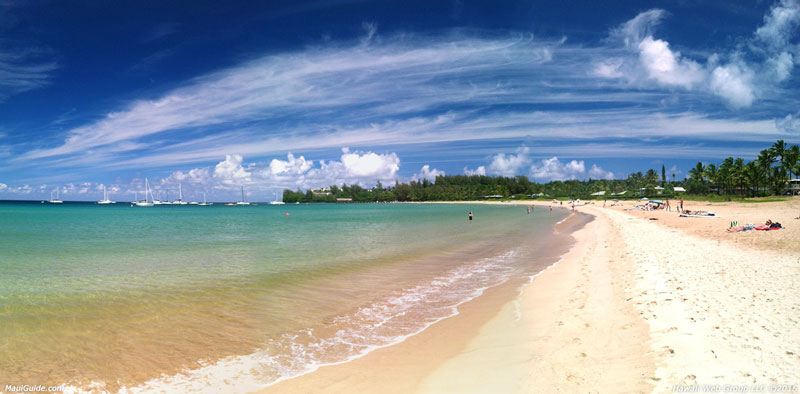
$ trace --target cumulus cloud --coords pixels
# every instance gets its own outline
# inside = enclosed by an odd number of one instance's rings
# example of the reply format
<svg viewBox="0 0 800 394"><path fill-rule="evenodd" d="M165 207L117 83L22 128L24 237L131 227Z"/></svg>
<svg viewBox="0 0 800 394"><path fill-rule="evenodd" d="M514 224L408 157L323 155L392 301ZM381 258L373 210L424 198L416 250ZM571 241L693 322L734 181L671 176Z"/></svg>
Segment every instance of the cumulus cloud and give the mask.
<svg viewBox="0 0 800 394"><path fill-rule="evenodd" d="M34 191L34 188L27 184L20 186L13 187L5 184L0 184L0 192L3 192L13 194L29 194Z"/></svg>
<svg viewBox="0 0 800 394"><path fill-rule="evenodd" d="M740 66L733 64L716 67L711 74L710 87L713 92L727 101L732 106L736 108L749 107L755 99L754 88L752 84L753 76L753 72L744 66Z"/></svg>
<svg viewBox="0 0 800 394"><path fill-rule="evenodd" d="M379 154L374 152L352 151L346 147L341 150L340 160L322 160L318 162L308 160L303 156L296 156L292 153L288 153L285 160L277 158L264 162L246 164L242 155L230 154L211 169L207 168L197 168L186 171L177 171L161 181L161 185L172 185L182 182L207 189L233 190L245 185L250 191L261 191L288 188L314 188L344 183L351 184L371 185L378 181L388 185L394 184L400 165L400 160L396 153ZM435 176L444 172L425 166L420 174L427 176Z"/></svg>
<svg viewBox="0 0 800 394"><path fill-rule="evenodd" d="M234 154L232 155L226 155L226 158L215 166L212 177L225 186L241 186L251 181L251 172L246 169L242 166L243 157L240 155Z"/></svg>
<svg viewBox="0 0 800 394"><path fill-rule="evenodd" d="M437 176L444 176L445 172L441 170L435 169L430 169L430 165L425 164L427 165L423 165L420 171L412 176L412 180L417 181L421 181L422 179L426 179L430 181L435 181Z"/></svg>
<svg viewBox="0 0 800 394"><path fill-rule="evenodd" d="M561 162L555 155L551 158L547 159L543 159L539 162L533 164L530 168L530 174L532 178L544 180L556 180L577 179L582 178L585 173L585 165L584 161L572 160L566 163Z"/></svg>
<svg viewBox="0 0 800 394"><path fill-rule="evenodd" d="M609 171L604 170L595 164L594 163L588 172L588 177L595 179L603 179L610 180L614 179L614 173Z"/></svg>
<svg viewBox="0 0 800 394"><path fill-rule="evenodd" d="M643 12L614 30L611 35L612 40L622 42L625 48L636 54L637 58L622 58L618 57L600 60L595 66L593 71L596 76L607 78L625 78L633 82L637 82L649 80L668 87L673 86L690 89L704 81L704 71L702 66L693 60L682 57L680 53L672 50L668 42L653 37L653 30L667 14L664 10L654 9Z"/></svg>
<svg viewBox="0 0 800 394"><path fill-rule="evenodd" d="M464 167L464 174L468 176L476 175L485 176L486 174L486 170L485 166L480 166L473 170L466 167Z"/></svg>
<svg viewBox="0 0 800 394"><path fill-rule="evenodd" d="M298 176L303 174L310 170L313 166L313 161L308 161L302 156L296 159L292 153L288 153L287 160L273 159L269 165L269 169L272 176L280 177L281 176Z"/></svg>
<svg viewBox="0 0 800 394"><path fill-rule="evenodd" d="M521 169L529 164L530 160L528 156L530 149L525 146L517 149L517 154L511 154L499 153L493 156L492 161L489 166L489 171L494 174L505 176L513 176L519 174L520 170Z"/></svg>
<svg viewBox="0 0 800 394"><path fill-rule="evenodd" d="M688 59L682 58L679 52L674 52L669 48L669 44L665 41L648 36L641 41L638 46L640 60L647 71L649 77L666 86L678 86L689 89L703 81L705 77L703 69L698 63Z"/></svg>
<svg viewBox="0 0 800 394"><path fill-rule="evenodd" d="M342 151L341 161L348 176L360 178L365 178L386 179L393 178L398 170L400 161L396 153L381 155L371 152L360 153L356 152L350 152L349 148L345 147Z"/></svg>

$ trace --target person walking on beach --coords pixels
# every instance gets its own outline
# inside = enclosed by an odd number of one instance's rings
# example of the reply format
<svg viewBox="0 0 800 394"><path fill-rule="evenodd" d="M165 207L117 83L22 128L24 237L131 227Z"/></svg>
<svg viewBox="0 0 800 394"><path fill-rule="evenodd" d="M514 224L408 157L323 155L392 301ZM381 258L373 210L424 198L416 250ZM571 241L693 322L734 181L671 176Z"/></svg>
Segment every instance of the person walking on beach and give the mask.
<svg viewBox="0 0 800 394"><path fill-rule="evenodd" d="M680 211L683 212L684 208L684 201L683 197L681 197L680 202Z"/></svg>
<svg viewBox="0 0 800 394"><path fill-rule="evenodd" d="M470 210L468 217L469 217L469 221L472 221L473 219L473 214Z"/></svg>
<svg viewBox="0 0 800 394"><path fill-rule="evenodd" d="M667 211L671 211L671 208L669 198L666 198L666 209Z"/></svg>

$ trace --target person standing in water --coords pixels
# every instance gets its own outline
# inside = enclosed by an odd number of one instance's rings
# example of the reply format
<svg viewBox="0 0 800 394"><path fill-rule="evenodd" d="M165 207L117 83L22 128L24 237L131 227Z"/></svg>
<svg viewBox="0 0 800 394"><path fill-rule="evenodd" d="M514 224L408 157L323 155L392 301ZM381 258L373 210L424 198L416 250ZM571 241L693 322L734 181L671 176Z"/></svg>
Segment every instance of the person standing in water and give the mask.
<svg viewBox="0 0 800 394"><path fill-rule="evenodd" d="M468 217L469 217L469 221L472 221L473 219L473 214L470 210Z"/></svg>

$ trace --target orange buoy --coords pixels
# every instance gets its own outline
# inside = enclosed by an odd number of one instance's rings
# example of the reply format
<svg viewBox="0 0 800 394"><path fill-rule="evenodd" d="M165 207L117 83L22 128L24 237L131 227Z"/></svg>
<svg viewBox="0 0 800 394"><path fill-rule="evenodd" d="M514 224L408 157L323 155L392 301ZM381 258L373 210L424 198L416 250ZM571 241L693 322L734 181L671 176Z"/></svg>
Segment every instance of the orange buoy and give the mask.
<svg viewBox="0 0 800 394"><path fill-rule="evenodd" d="M287 213L284 215L288 217L289 216L291 215L287 212Z"/></svg>

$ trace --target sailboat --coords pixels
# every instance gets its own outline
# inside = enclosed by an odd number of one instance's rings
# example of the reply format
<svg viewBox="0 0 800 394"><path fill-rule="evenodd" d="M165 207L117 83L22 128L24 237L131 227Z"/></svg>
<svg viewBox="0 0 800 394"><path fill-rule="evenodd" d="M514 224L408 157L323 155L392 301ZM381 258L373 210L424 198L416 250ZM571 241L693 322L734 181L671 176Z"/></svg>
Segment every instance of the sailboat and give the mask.
<svg viewBox="0 0 800 394"><path fill-rule="evenodd" d="M275 200L269 203L271 205L281 205L286 204L282 201L278 201L277 192L275 192Z"/></svg>
<svg viewBox="0 0 800 394"><path fill-rule="evenodd" d="M117 202L109 200L105 184L103 187L104 195L103 200L99 201L97 201L97 204L103 205L114 204Z"/></svg>
<svg viewBox="0 0 800 394"><path fill-rule="evenodd" d="M168 194L167 196L167 200L162 201L161 198L161 191L159 190L157 195L159 196L158 199L153 198L153 204L156 205L168 205L172 204L168 201Z"/></svg>
<svg viewBox="0 0 800 394"><path fill-rule="evenodd" d="M202 203L198 203L197 205L202 206L209 206L214 204L212 203L208 203L206 200L206 194L204 191L204 199Z"/></svg>
<svg viewBox="0 0 800 394"><path fill-rule="evenodd" d="M187 202L183 201L182 198L182 187L180 183L179 184L179 198L176 200L172 202L172 204L177 205L187 205Z"/></svg>
<svg viewBox="0 0 800 394"><path fill-rule="evenodd" d="M147 178L145 178L145 196L144 200L140 201L136 201L132 203L132 206L145 207L153 207L155 203L151 202L148 202L147 198L148 192L150 195L150 200L153 201L154 199L152 193L152 191L149 186L149 182Z"/></svg>
<svg viewBox="0 0 800 394"><path fill-rule="evenodd" d="M244 193L243 191L243 187L242 185L241 192L242 199L235 204L238 206L242 206L251 205L250 202L245 201Z"/></svg>
<svg viewBox="0 0 800 394"><path fill-rule="evenodd" d="M50 201L49 199L48 202L48 203L55 204L60 204L64 202L59 199L59 190L57 187L55 191L56 196L54 200L53 196L53 192L51 191Z"/></svg>

